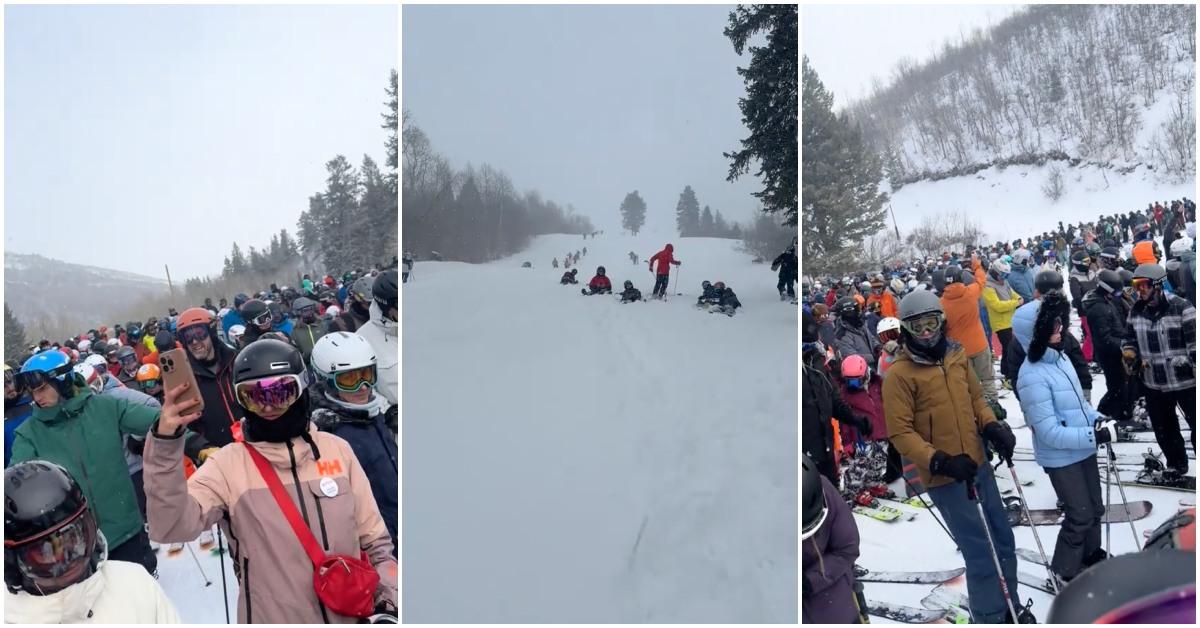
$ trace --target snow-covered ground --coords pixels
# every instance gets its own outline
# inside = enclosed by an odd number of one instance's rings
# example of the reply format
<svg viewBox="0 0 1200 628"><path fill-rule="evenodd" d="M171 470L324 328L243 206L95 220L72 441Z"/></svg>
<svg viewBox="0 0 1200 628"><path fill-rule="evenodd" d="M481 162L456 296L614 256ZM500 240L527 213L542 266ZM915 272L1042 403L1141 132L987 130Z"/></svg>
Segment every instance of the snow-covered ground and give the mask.
<svg viewBox="0 0 1200 628"><path fill-rule="evenodd" d="M224 561L215 553L216 545L208 550L202 550L196 541L189 543L197 559L186 549L175 555L168 555L167 545L162 545L157 553L158 561L159 583L174 605L183 623L225 624L225 608L222 604L221 570L224 566L229 618L231 623L237 623L237 608L238 586L228 554L227 538L224 542L226 556ZM205 575L211 584L206 586Z"/></svg>
<svg viewBox="0 0 1200 628"><path fill-rule="evenodd" d="M961 554L929 512L920 512L914 520L886 523L859 516L854 517L861 536L859 565L875 571L916 571L950 569L964 566ZM1180 500L1186 498L1195 504L1195 494L1157 489L1125 486L1125 495L1129 501L1147 500L1153 503L1152 512L1147 518L1134 522L1140 544L1144 542L1143 531L1152 530L1175 514L1180 508ZM1048 476L1035 461L1015 461L1015 466L1019 479L1033 481L1032 485L1023 488L1029 509L1055 508L1056 497ZM872 599L921 608L921 600L936 586L927 584L897 584L864 582L866 596ZM1008 413L1007 420L1016 435L1018 447L1033 448L1032 433L1021 427L1025 424L1018 400L1009 392L999 401ZM1111 553L1116 555L1137 551L1129 523L1112 523ZM1053 600L1051 595L1021 584L1018 590L1022 600L1033 599L1032 611L1043 622ZM1027 526L1013 527L1017 547L1037 551L1033 529ZM1048 557L1052 557L1059 526L1037 526L1037 531ZM1117 443L1113 450L1119 455L1139 455L1149 448L1160 451L1157 444ZM1018 571L1046 578L1046 568L1018 559ZM1093 375L1092 401L1098 403L1106 390L1104 375ZM1133 480L1135 470L1121 465L1118 470L1124 480ZM966 594L965 577L951 581L950 587ZM904 496L904 481L898 480L890 486L899 495ZM1120 507L1120 494L1115 485L1111 492L1112 503ZM999 478L1011 478L1005 465L995 472ZM1010 480L998 479L998 485L1002 490L1013 486ZM1078 319L1073 317L1072 332L1080 338ZM897 623L884 618L871 616L872 623ZM1193 459L1189 473L1194 476L1196 471ZM1151 432L1141 434L1147 438L1154 438ZM912 508L897 506L902 510L912 512ZM995 369L999 377L998 361Z"/></svg>
<svg viewBox="0 0 1200 628"><path fill-rule="evenodd" d="M636 237L608 234L597 239L560 235L539 237L525 253L492 264L418 262L403 292L403 620L418 623L587 622L797 622L797 307L777 299L774 272L737 250L735 241L645 234ZM602 264L617 288L628 278L648 296L654 281L643 261L670 240L683 263L681 283L671 286L668 301L622 305L612 296L580 296L580 289ZM735 317L705 313L692 307L703 279L726 281L745 306ZM586 247L576 286L560 286L551 259ZM627 256L631 249L642 258L635 267Z"/></svg>
<svg viewBox="0 0 1200 628"><path fill-rule="evenodd" d="M1195 180L1174 184L1159 183L1151 170L1141 167L1126 175L1095 166L1062 167L1065 194L1056 202L1052 202L1040 191L1050 166L1011 166L1004 169L990 168L973 175L906 185L892 195L890 204L902 236L909 234L928 216L940 219L953 211L963 214L980 225L986 234L986 241L1012 241L1055 228L1058 221L1068 224L1097 220L1100 216L1146 210L1147 204L1197 196Z"/></svg>

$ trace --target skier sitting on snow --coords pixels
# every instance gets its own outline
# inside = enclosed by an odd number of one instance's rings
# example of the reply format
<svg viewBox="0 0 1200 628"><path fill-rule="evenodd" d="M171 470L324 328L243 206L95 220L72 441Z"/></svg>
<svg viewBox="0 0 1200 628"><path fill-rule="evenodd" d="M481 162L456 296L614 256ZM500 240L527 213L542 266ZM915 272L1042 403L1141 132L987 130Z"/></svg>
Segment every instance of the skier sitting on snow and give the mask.
<svg viewBox="0 0 1200 628"><path fill-rule="evenodd" d="M963 555L970 594L970 614L979 623L1013 623L1008 607L1022 608L1018 597L1015 540L984 447L984 440L1004 459L1011 459L1016 440L1008 426L997 420L983 395L982 387L961 345L946 336L946 318L941 301L930 291L915 291L904 297L899 306L902 348L883 381L883 398L889 438L900 454L914 463L924 484ZM1008 588L1009 600L1003 597L994 560L997 556ZM1028 610L1017 611L1021 623L1028 623ZM975 487L972 500L963 482ZM988 526L990 538L981 526ZM978 517L981 507L985 518Z"/></svg>
<svg viewBox="0 0 1200 628"><path fill-rule="evenodd" d="M641 292L633 286L632 280L626 280L623 285L624 291L620 293L622 303L632 302L641 300Z"/></svg>
<svg viewBox="0 0 1200 628"><path fill-rule="evenodd" d="M560 280L560 285L574 284L578 283L576 276L578 272L578 269L571 269L571 270L564 272Z"/></svg>
<svg viewBox="0 0 1200 628"><path fill-rule="evenodd" d="M1013 317L1013 336L1028 353L1021 367L1019 388L1021 409L1032 432L1036 460L1049 475L1061 509L1065 514L1050 567L1062 583L1073 579L1080 571L1108 557L1101 547L1101 522L1104 511L1097 461L1097 446L1116 441L1116 421L1099 414L1088 402L1081 403L1082 388L1062 350L1064 336L1069 335L1062 320L1070 314L1071 305L1060 291L1054 290L1039 300L1019 307Z"/></svg>
<svg viewBox="0 0 1200 628"><path fill-rule="evenodd" d="M719 303L723 285L719 288L715 286L705 279L702 283L702 295L698 297L697 306L702 307L710 306Z"/></svg>
<svg viewBox="0 0 1200 628"><path fill-rule="evenodd" d="M585 295L604 294L612 294L612 288L611 282L605 273L605 267L599 266L594 277L590 281L587 289L582 290Z"/></svg>
<svg viewBox="0 0 1200 628"><path fill-rule="evenodd" d="M720 296L717 304L710 309L710 312L721 312L726 314L732 316L741 305L736 295L731 288L724 286L723 282L716 282L722 286Z"/></svg>

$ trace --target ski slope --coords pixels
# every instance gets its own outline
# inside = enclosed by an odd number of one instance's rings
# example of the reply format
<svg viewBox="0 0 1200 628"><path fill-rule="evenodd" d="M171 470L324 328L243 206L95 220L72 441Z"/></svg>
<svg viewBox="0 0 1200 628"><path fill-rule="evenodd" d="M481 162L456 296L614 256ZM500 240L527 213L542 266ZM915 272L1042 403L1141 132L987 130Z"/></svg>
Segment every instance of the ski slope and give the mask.
<svg viewBox="0 0 1200 628"><path fill-rule="evenodd" d="M418 262L403 292L403 621L419 623L797 622L797 306L778 300L775 273L736 249L737 241L643 234L639 236L542 236L521 254L490 264ZM604 265L615 288L628 278L648 296L654 280L643 261L670 241L683 265L681 283L672 282L667 302L620 304L615 296L580 296L597 265ZM726 281L745 306L734 318L693 308L703 279ZM587 246L577 285L561 286L551 260ZM636 267L627 258L631 249L641 257Z"/></svg>
<svg viewBox="0 0 1200 628"><path fill-rule="evenodd" d="M859 565L870 570L915 571L948 569L965 566L961 554L931 515L941 513L919 512L914 520L886 523L854 515L861 537ZM1154 504L1149 516L1135 523L1138 544L1144 543L1143 532L1154 529L1180 510L1180 500L1186 498L1195 504L1195 494L1157 489L1125 486L1125 496L1130 501L1146 500ZM1029 509L1054 508L1057 500L1048 476L1035 461L1014 461L1017 474L1022 481L1033 480L1033 485L1022 487ZM867 598L921 608L921 599L930 593L936 585L924 584L899 584L866 582L864 586ZM1007 421L1017 438L1017 447L1033 448L1032 435L1025 425L1019 402L1010 390L999 401L1008 413ZM1129 523L1112 523L1111 553L1116 555L1137 551ZM1054 596L1018 583L1020 600L1033 599L1033 613L1040 622L1044 622ZM1036 528L1048 558L1052 559L1059 526L1043 525ZM1033 528L1026 526L1013 527L1017 547L1037 551ZM1117 455L1139 455L1151 447L1156 452L1161 451L1156 443L1122 443L1113 445ZM1092 402L1097 404L1106 392L1104 376L1096 373L1093 377ZM1018 570L1045 579L1047 575L1044 567L1018 559ZM995 472L999 489L1012 488L1011 476L1006 465ZM966 595L965 575L951 582L951 587ZM1111 492L1111 504L1119 510L1121 502L1120 493L1115 485ZM1129 467L1118 467L1122 479L1132 480L1136 472ZM904 480L898 480L889 487L899 495L904 496ZM1073 312L1071 332L1080 339L1079 320ZM872 616L871 623L898 623L885 618ZM1196 469L1193 459L1188 475L1195 475ZM1100 474L1105 474L1104 460L1100 457ZM1102 495L1108 489L1101 477ZM912 508L898 506L902 511L913 512ZM998 360L995 365L996 375L1000 377ZM1153 439L1152 431L1141 435ZM1188 450L1194 454L1189 441Z"/></svg>
<svg viewBox="0 0 1200 628"><path fill-rule="evenodd" d="M226 554L224 561L215 553L216 546L203 551L196 540L187 544L194 551L196 558L186 549L175 555L168 555L166 543L157 550L158 566L158 582L174 605L182 622L190 624L226 624L225 608L222 604L222 592L221 569L225 569L225 585L230 623L237 623L237 599L239 590L229 555L228 540L223 541ZM206 586L206 578L211 584Z"/></svg>

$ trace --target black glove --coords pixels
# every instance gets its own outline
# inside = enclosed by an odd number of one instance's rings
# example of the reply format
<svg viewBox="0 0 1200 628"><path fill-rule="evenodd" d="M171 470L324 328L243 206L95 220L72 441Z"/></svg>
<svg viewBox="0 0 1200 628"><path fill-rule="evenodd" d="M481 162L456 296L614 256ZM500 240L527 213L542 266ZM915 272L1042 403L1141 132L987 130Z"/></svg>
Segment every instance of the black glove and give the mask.
<svg viewBox="0 0 1200 628"><path fill-rule="evenodd" d="M864 439L868 439L871 437L873 429L870 419L868 417L861 415L856 415L854 418L855 422L855 426L858 430L860 434Z"/></svg>
<svg viewBox="0 0 1200 628"><path fill-rule="evenodd" d="M145 441L144 439L126 438L126 449L131 453L137 456L143 456Z"/></svg>
<svg viewBox="0 0 1200 628"><path fill-rule="evenodd" d="M1004 461L1011 460L1016 444L1015 436L1007 424L1001 421L995 421L988 424L983 431L983 436L992 446Z"/></svg>
<svg viewBox="0 0 1200 628"><path fill-rule="evenodd" d="M978 465L967 454L960 454L953 456L939 450L934 455L931 461L930 468L931 474L947 476L959 481L968 482L973 481L978 470Z"/></svg>
<svg viewBox="0 0 1200 628"><path fill-rule="evenodd" d="M1102 417L1094 424L1095 437L1097 446L1113 442L1115 442L1117 434L1116 421L1109 417Z"/></svg>

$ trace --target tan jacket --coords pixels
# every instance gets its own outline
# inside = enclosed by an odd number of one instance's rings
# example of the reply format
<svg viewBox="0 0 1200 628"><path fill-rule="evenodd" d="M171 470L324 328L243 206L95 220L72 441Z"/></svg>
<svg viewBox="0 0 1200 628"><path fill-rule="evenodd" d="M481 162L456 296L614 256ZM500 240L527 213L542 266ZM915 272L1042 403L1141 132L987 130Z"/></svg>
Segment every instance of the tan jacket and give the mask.
<svg viewBox="0 0 1200 628"><path fill-rule="evenodd" d="M229 536L231 554L240 585L237 617L239 623L355 623L357 619L336 614L320 605L312 585L313 566L242 443L231 443L209 457L187 481L181 466L183 439L158 437L154 427L147 438L144 454L144 475L150 538L162 543L191 541L202 531L228 516L222 527ZM396 605L397 569L388 532L378 510L367 479L348 443L334 434L319 432L310 422L309 433L319 452L319 461L307 441L298 437L286 443L251 443L277 470L279 479L326 552L359 557L362 549L382 577L376 599ZM324 490L320 484L325 477L336 484L336 494L328 481Z"/></svg>
<svg viewBox="0 0 1200 628"><path fill-rule="evenodd" d="M903 349L899 351L884 380L882 392L889 439L898 452L917 466L922 482L929 488L951 483L953 479L946 476L931 476L929 468L934 452L941 450L951 456L966 453L978 464L985 464L980 434L984 426L997 420L984 399L980 383L960 346L952 342L941 365L929 365L915 362L911 354Z"/></svg>

